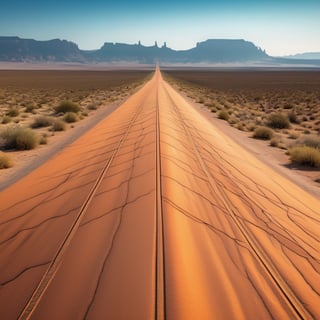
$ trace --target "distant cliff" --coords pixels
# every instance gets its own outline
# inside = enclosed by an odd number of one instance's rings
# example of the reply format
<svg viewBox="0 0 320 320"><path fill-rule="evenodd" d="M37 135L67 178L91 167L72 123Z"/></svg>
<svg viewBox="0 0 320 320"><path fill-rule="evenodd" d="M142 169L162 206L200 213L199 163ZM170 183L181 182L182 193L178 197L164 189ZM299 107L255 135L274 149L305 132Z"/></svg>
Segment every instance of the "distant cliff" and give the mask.
<svg viewBox="0 0 320 320"><path fill-rule="evenodd" d="M175 50L168 48L165 44L159 48L156 42L154 46L144 46L140 44L105 43L100 49L88 51L80 50L75 43L64 40L57 39L46 41L38 41L31 39L23 39L16 37L0 37L0 61L48 61L71 62L108 62L123 61L143 63L154 63L158 62L175 63L213 63L236 62L261 61L269 56L262 50L250 42L242 40L209 40L198 43L196 47L188 50Z"/></svg>
<svg viewBox="0 0 320 320"><path fill-rule="evenodd" d="M76 44L68 41L56 39L47 41L38 41L31 39L23 39L16 37L0 37L0 60L3 61L59 61L63 62L68 61L83 61L84 59L81 51Z"/></svg>
<svg viewBox="0 0 320 320"><path fill-rule="evenodd" d="M320 52L308 52L306 53L301 53L294 55L292 55L284 57L284 58L293 59L297 59L314 60L320 60Z"/></svg>

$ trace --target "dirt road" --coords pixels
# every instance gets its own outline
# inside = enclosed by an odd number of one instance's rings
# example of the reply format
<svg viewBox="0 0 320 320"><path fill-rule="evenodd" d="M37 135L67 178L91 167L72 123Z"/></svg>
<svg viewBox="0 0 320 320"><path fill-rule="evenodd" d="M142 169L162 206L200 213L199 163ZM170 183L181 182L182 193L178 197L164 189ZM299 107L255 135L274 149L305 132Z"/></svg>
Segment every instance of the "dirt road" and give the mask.
<svg viewBox="0 0 320 320"><path fill-rule="evenodd" d="M284 178L274 172L217 130L164 81L158 69L152 80L113 113L84 135L42 166L0 194L0 319L242 319L305 319L320 318L320 202Z"/></svg>

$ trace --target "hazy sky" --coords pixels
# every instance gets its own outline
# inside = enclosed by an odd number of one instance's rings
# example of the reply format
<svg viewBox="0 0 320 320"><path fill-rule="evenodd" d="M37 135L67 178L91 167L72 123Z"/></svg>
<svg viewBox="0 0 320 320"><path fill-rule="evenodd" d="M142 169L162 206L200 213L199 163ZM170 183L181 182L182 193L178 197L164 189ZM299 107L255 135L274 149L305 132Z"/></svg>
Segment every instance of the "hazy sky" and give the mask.
<svg viewBox="0 0 320 320"><path fill-rule="evenodd" d="M81 49L98 49L106 42L120 42L135 43L139 40L145 45L152 45L156 39L160 44L166 41L168 46L177 49L186 49L195 46L196 42L212 38L243 39L251 41L264 49L271 55L283 55L304 52L320 51L320 0L258 0L254 1L248 0L237 1L233 0L217 1L213 0L175 0L155 0L142 1L116 0L112 1L106 0L7 0L1 2L0 21L0 35L11 35L42 40L57 38L75 41Z"/></svg>

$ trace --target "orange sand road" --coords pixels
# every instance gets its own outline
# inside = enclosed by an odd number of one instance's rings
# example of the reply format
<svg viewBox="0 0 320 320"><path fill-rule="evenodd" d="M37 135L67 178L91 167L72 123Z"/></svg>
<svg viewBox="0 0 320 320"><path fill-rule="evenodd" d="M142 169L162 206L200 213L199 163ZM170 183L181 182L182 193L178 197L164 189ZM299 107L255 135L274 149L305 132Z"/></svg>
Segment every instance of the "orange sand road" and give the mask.
<svg viewBox="0 0 320 320"><path fill-rule="evenodd" d="M0 319L267 319L305 319L320 318L320 202L268 168L217 130L164 81L157 69L154 78L118 109L79 139L42 166L0 194Z"/></svg>

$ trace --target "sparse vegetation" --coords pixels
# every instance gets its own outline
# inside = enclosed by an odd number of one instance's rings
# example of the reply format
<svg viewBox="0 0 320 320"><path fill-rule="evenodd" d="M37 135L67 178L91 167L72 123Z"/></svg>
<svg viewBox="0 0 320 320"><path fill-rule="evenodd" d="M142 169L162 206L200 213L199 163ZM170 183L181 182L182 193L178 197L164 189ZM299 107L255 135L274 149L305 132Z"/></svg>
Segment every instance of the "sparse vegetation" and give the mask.
<svg viewBox="0 0 320 320"><path fill-rule="evenodd" d="M13 162L11 158L6 154L4 152L0 151L0 169L5 169L9 168L13 166Z"/></svg>
<svg viewBox="0 0 320 320"><path fill-rule="evenodd" d="M308 146L296 146L291 148L290 148L288 152L289 152L290 158L292 162L302 165L305 165L313 167L320 167L320 149L313 148Z"/></svg>
<svg viewBox="0 0 320 320"><path fill-rule="evenodd" d="M54 131L65 131L66 129L66 124L63 120L59 119L55 119L52 124L51 130Z"/></svg>
<svg viewBox="0 0 320 320"><path fill-rule="evenodd" d="M288 138L291 139L295 140L299 138L300 134L299 132L293 131L289 133Z"/></svg>
<svg viewBox="0 0 320 320"><path fill-rule="evenodd" d="M89 104L87 107L88 110L97 110L98 108L99 107L95 104Z"/></svg>
<svg viewBox="0 0 320 320"><path fill-rule="evenodd" d="M37 116L34 120L34 121L31 125L32 128L39 128L51 126L53 122L53 119L51 117L45 116Z"/></svg>
<svg viewBox="0 0 320 320"><path fill-rule="evenodd" d="M67 112L63 118L64 121L68 123L73 123L79 121L79 119L76 113L72 112Z"/></svg>
<svg viewBox="0 0 320 320"><path fill-rule="evenodd" d="M81 110L80 109L79 105L70 101L64 101L54 108L54 109L56 113L63 113L72 112L77 113Z"/></svg>
<svg viewBox="0 0 320 320"><path fill-rule="evenodd" d="M19 109L14 107L15 108L10 108L7 113L6 115L10 117L16 117L18 116L20 112L19 113Z"/></svg>
<svg viewBox="0 0 320 320"><path fill-rule="evenodd" d="M29 113L33 113L35 111L36 107L34 104L27 104L25 110L25 112Z"/></svg>
<svg viewBox="0 0 320 320"><path fill-rule="evenodd" d="M300 139L298 143L301 145L304 145L310 147L315 148L320 150L320 136L312 135L308 135L310 136L304 137L301 139Z"/></svg>
<svg viewBox="0 0 320 320"><path fill-rule="evenodd" d="M226 110L222 110L218 112L218 118L223 120L228 121L229 119L229 114Z"/></svg>
<svg viewBox="0 0 320 320"><path fill-rule="evenodd" d="M253 137L253 138L257 139L266 140L270 140L273 136L273 130L267 127L266 127L260 126L262 127L258 127L254 130Z"/></svg>
<svg viewBox="0 0 320 320"><path fill-rule="evenodd" d="M286 129L290 128L290 123L287 115L280 113L274 113L269 116L267 121L267 125L272 128L277 129Z"/></svg>
<svg viewBox="0 0 320 320"><path fill-rule="evenodd" d="M6 124L10 123L12 119L10 118L12 117L6 116L5 115L2 119L2 124Z"/></svg>
<svg viewBox="0 0 320 320"><path fill-rule="evenodd" d="M48 143L47 134L43 134L40 139L39 143L41 144L39 145L46 145Z"/></svg>
<svg viewBox="0 0 320 320"><path fill-rule="evenodd" d="M4 148L7 149L28 150L33 149L38 145L39 141L39 140L36 134L32 129L19 126L12 126L5 129L5 130L1 132L1 136L4 141Z"/></svg>
<svg viewBox="0 0 320 320"><path fill-rule="evenodd" d="M253 132L253 137L260 139L270 139L270 146L288 150L293 150L294 156L304 154L318 154L320 147L320 75L312 72L288 72L284 71L276 72L231 72L209 71L168 71L166 76L167 80L190 98L197 102L202 97L205 104L211 112L217 112L217 116L221 118L220 112L224 111L222 117L226 116L230 125L242 131ZM311 165L315 161L303 160L300 161ZM308 146L314 150L305 149ZM269 132L273 132L272 137Z"/></svg>
<svg viewBox="0 0 320 320"><path fill-rule="evenodd" d="M291 123L298 124L300 122L298 118L296 113L294 112L289 112L288 115L289 120Z"/></svg>
<svg viewBox="0 0 320 320"><path fill-rule="evenodd" d="M274 136L270 141L270 146L273 147L279 147L280 143L280 138L278 136Z"/></svg>

